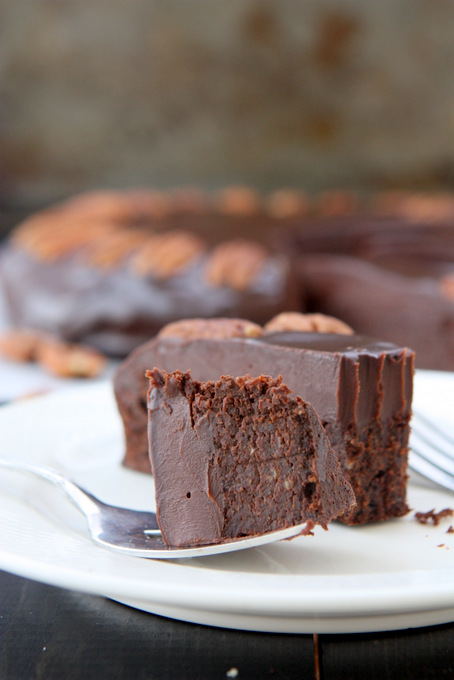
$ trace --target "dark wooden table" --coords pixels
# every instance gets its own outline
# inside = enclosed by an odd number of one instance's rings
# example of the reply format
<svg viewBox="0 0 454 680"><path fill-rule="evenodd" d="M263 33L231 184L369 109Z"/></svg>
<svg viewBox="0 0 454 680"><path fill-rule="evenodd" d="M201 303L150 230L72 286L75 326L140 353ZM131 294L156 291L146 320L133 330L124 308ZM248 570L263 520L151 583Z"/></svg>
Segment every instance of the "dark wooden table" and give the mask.
<svg viewBox="0 0 454 680"><path fill-rule="evenodd" d="M0 571L0 680L120 680L162 679L209 680L235 678L239 680L274 679L299 680L317 678L325 680L409 680L454 678L454 624L398 632L352 635L295 635L255 633L212 628L166 619L129 608L106 599L50 586L25 579Z"/></svg>

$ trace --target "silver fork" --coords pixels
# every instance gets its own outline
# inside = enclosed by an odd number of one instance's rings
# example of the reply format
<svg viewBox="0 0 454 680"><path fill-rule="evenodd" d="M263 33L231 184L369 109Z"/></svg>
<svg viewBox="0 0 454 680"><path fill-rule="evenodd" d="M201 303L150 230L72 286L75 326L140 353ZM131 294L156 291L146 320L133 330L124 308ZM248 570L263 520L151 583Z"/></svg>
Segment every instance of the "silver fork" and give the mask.
<svg viewBox="0 0 454 680"><path fill-rule="evenodd" d="M413 412L411 424L411 429L409 459L409 467L422 476L449 490L454 491L454 438L447 434L434 422L421 413Z"/></svg>
<svg viewBox="0 0 454 680"><path fill-rule="evenodd" d="M306 527L306 523L271 532L258 536L230 539L220 543L192 547L174 548L166 545L160 531L156 515L152 512L145 512L109 505L101 501L72 481L53 469L23 461L0 458L0 467L16 471L31 473L56 485L86 517L90 534L94 541L104 547L130 556L159 559L199 557L240 550L294 537L302 533Z"/></svg>

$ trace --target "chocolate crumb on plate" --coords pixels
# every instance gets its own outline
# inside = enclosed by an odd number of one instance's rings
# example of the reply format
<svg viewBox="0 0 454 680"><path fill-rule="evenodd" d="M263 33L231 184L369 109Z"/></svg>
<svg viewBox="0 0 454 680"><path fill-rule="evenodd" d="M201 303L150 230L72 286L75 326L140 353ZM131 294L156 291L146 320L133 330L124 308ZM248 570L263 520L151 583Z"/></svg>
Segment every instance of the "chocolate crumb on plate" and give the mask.
<svg viewBox="0 0 454 680"><path fill-rule="evenodd" d="M449 508L446 508L437 512L433 509L426 512L416 512L415 515L416 520L421 524L427 524L431 522L434 526L438 526L441 520L447 517L453 517L454 513L453 509ZM448 533L450 533L448 529Z"/></svg>

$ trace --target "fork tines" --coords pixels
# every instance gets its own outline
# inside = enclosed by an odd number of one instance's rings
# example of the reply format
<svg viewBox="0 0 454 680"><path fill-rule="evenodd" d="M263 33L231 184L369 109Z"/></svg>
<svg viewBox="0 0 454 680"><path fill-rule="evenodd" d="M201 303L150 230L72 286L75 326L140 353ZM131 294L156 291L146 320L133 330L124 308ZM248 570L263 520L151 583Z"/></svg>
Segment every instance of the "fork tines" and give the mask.
<svg viewBox="0 0 454 680"><path fill-rule="evenodd" d="M410 441L409 466L421 475L450 490L454 490L454 439L438 425L420 413L413 413L412 424L412 429Z"/></svg>

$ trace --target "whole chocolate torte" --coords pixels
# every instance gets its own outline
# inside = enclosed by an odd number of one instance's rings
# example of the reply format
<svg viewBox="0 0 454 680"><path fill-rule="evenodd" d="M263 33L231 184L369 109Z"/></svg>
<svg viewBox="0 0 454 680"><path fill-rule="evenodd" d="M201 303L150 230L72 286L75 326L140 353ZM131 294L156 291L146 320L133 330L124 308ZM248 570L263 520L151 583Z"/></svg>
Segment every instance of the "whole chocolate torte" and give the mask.
<svg viewBox="0 0 454 680"><path fill-rule="evenodd" d="M245 376L236 378L225 376L215 381L196 382L188 372L177 371L170 373L155 368L147 373L149 384L148 398L150 451L155 488L157 515L162 535L167 545L180 546L216 543L241 537L258 535L305 523L306 534L316 523L326 528L329 522L351 508L356 503L353 491L342 474L323 427L313 407L291 392L279 378Z"/></svg>
<svg viewBox="0 0 454 680"><path fill-rule="evenodd" d="M137 470L150 471L147 436L146 370L154 366L166 371L189 370L196 381L216 380L222 375L282 376L284 383L298 396L312 404L321 419L340 464L352 486L357 500L357 508L344 515L343 520L351 525L401 516L406 513L407 449L411 408L414 353L406 348L346 333L345 325L330 319L317 318L319 332L290 331L290 327L305 328L291 316L289 324L283 316L277 322L270 322L265 329L246 321L217 320L203 321L190 320L164 329L158 337L134 351L119 368L114 378L114 389L126 436L125 465Z"/></svg>
<svg viewBox="0 0 454 680"><path fill-rule="evenodd" d="M226 192L208 202L208 196L199 192L185 192L164 194L153 192L106 192L79 196L52 208L35 214L16 227L0 253L0 280L12 326L51 333L65 341L86 344L113 356L124 356L154 335L167 323L185 317L244 316L261 323L280 310L297 307L299 297L286 256L271 251L257 240L243 236L249 232L259 233L263 224L272 219L254 192L239 189Z"/></svg>

